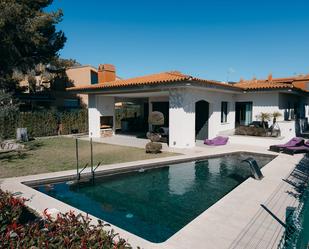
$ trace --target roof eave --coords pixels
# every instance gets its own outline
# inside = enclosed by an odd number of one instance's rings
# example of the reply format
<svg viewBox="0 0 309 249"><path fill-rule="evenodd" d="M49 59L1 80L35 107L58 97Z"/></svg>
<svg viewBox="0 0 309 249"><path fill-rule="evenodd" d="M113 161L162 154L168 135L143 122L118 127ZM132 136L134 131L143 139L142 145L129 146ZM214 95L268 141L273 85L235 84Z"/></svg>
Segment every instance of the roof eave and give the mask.
<svg viewBox="0 0 309 249"><path fill-rule="evenodd" d="M66 90L73 93L83 93L87 94L98 93L106 93L110 94L110 92L135 91L133 92L140 91L144 92L149 91L165 89L171 89L175 88L184 87L196 86L204 88L218 89L240 92L243 90L238 87L223 84L223 83L207 81L201 81L193 79L187 79L181 81L163 82L159 83L139 84L126 86L104 87L99 88L91 87L82 89L78 88L67 88Z"/></svg>

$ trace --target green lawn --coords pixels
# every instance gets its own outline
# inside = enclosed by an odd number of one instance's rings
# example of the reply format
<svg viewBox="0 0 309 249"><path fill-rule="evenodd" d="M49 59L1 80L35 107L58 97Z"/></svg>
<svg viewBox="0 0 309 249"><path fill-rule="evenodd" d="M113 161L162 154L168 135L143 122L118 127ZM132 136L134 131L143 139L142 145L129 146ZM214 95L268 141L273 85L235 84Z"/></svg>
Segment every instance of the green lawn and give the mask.
<svg viewBox="0 0 309 249"><path fill-rule="evenodd" d="M20 153L15 152L5 153L0 153L0 178L28 175L72 169L76 169L75 144L75 140L71 138L58 137L58 138L37 139L26 143L26 150ZM145 150L137 148L113 145L98 143L93 143L94 164L101 162L104 164L108 164L155 158L177 155L176 154L164 152L159 154L146 154ZM85 141L79 140L79 154L81 167L87 163L90 163L90 149L89 142Z"/></svg>

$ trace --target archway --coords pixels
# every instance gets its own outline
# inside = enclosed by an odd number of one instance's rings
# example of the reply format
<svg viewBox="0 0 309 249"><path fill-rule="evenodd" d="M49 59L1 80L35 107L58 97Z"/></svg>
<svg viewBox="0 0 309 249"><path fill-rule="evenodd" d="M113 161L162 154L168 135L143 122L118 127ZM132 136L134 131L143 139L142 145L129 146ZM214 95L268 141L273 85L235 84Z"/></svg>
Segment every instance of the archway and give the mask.
<svg viewBox="0 0 309 249"><path fill-rule="evenodd" d="M209 104L207 101L201 100L195 103L195 132L196 140L203 140L206 138L208 138L208 129L209 109Z"/></svg>

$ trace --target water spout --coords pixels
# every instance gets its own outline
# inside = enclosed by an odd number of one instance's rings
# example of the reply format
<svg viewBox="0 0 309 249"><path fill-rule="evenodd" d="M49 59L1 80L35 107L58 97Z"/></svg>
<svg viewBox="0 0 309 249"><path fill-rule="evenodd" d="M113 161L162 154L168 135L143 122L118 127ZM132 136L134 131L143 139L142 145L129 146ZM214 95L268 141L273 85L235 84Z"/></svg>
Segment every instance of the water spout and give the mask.
<svg viewBox="0 0 309 249"><path fill-rule="evenodd" d="M256 180L260 180L264 177L255 159L251 157L248 158L244 160L241 161L244 162L245 162L249 164L250 169L253 176Z"/></svg>

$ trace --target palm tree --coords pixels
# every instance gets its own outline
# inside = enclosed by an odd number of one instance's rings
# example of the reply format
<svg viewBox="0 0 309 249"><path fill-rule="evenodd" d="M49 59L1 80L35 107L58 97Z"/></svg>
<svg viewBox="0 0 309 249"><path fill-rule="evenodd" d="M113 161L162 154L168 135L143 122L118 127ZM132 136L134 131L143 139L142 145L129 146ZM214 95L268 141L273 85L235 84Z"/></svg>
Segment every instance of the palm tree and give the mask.
<svg viewBox="0 0 309 249"><path fill-rule="evenodd" d="M273 126L276 124L277 118L282 116L282 114L280 112L276 111L274 112L273 112L271 116L273 117Z"/></svg>
<svg viewBox="0 0 309 249"><path fill-rule="evenodd" d="M270 121L271 117L271 114L269 113L261 112L260 114L255 117L260 120L261 120L262 125L264 130L267 128L265 126L266 122L266 121Z"/></svg>

